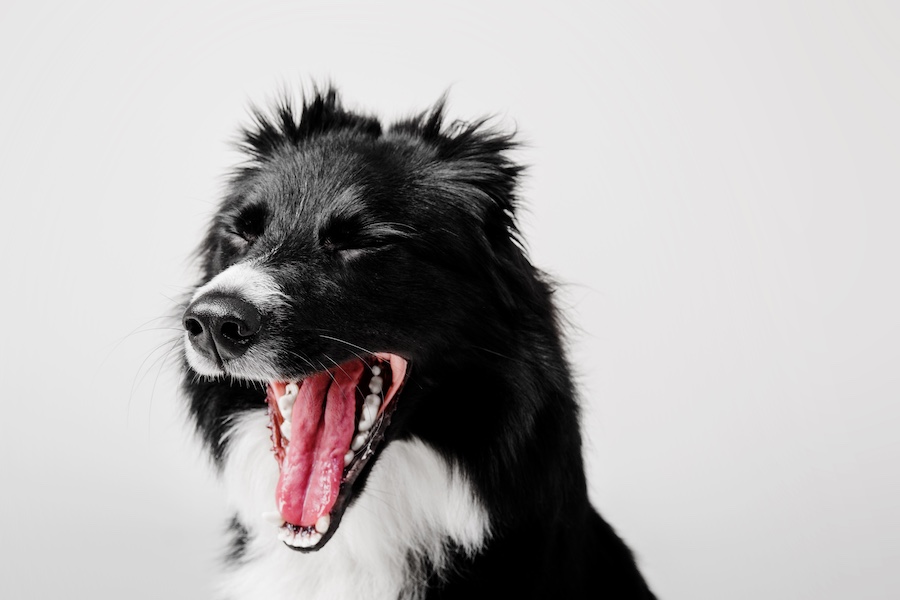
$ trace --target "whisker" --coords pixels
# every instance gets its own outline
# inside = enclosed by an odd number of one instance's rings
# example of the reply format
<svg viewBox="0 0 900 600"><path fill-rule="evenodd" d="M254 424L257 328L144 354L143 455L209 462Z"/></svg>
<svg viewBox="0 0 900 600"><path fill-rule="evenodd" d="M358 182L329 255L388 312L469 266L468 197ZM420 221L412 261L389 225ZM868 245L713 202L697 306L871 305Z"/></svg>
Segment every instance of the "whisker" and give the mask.
<svg viewBox="0 0 900 600"><path fill-rule="evenodd" d="M142 333L154 331L169 330L174 330L181 331L181 328L169 327L161 327L145 328L150 324L162 320L170 320L170 316L163 315L152 318L142 323L123 336L118 339L109 350L97 366L96 371L93 377L96 378L97 373L101 370L115 351L127 340L138 333Z"/></svg>
<svg viewBox="0 0 900 600"><path fill-rule="evenodd" d="M148 406L147 416L148 430L148 438L149 436L149 430L152 419L152 412L154 399L158 381L162 373L166 368L168 363L173 357L177 358L179 355L178 351L180 346L174 345L166 350L162 357L161 361L157 359L150 367L151 370L154 365L158 363L157 373L152 384Z"/></svg>
<svg viewBox="0 0 900 600"><path fill-rule="evenodd" d="M358 345L352 343L343 339L336 337L322 334L318 334L320 337L342 343L346 345L360 350L370 355L375 353L374 351L370 350Z"/></svg>
<svg viewBox="0 0 900 600"><path fill-rule="evenodd" d="M138 386L157 363L158 360L165 357L181 342L180 338L168 340L158 345L151 350L143 360L135 373L129 393L126 412L126 420L130 418L131 408L135 392ZM162 348L166 348L161 357L157 356L150 364L145 372L144 368L148 361Z"/></svg>
<svg viewBox="0 0 900 600"><path fill-rule="evenodd" d="M296 351L291 350L281 349L289 355L293 355L303 361L313 369L316 369L316 365L307 357Z"/></svg>
<svg viewBox="0 0 900 600"><path fill-rule="evenodd" d="M353 380L343 367L326 354L325 356L338 367L337 368L341 370L347 378ZM365 395L362 389L357 384L355 387L358 392Z"/></svg>

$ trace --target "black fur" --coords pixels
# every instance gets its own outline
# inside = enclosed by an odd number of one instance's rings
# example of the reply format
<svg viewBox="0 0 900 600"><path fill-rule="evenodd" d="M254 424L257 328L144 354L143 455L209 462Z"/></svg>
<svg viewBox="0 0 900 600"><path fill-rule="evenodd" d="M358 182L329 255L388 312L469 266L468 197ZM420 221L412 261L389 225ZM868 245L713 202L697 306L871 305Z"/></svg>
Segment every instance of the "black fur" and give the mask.
<svg viewBox="0 0 900 600"><path fill-rule="evenodd" d="M504 590L504 596L520 598L653 598L625 545L588 502L577 403L548 280L528 260L515 225L516 187L521 168L509 159L513 136L491 130L483 123L446 125L442 102L426 113L383 129L377 119L344 110L331 89L304 103L299 114L285 101L269 116L256 111L254 125L244 131L241 144L251 160L237 171L201 250L205 280L242 259L263 260L293 301L290 311L270 317L264 336L290 341L291 352L280 352L273 362L287 380L353 357L354 346L392 352L409 359L411 370L387 439L417 436L467 473L490 516L492 535L484 551L473 559L457 552L449 574L429 579L427 598L474 598ZM186 367L185 383L196 422L214 457L221 460L226 419L236 412L261 406L260 382L208 381ZM235 521L235 553L240 553L246 531Z"/></svg>

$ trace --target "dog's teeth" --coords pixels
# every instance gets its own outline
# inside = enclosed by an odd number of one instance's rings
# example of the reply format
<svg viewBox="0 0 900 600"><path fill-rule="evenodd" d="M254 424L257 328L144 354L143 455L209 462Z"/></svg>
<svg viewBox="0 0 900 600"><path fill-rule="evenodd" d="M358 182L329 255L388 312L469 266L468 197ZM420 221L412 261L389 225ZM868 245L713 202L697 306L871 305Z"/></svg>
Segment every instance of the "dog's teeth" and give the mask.
<svg viewBox="0 0 900 600"><path fill-rule="evenodd" d="M377 407L366 404L363 408L361 417L358 426L358 430L361 432L367 432L374 425L377 412Z"/></svg>
<svg viewBox="0 0 900 600"><path fill-rule="evenodd" d="M362 448L366 441L367 436L361 433L354 438L352 442L351 447L353 451L357 451Z"/></svg>
<svg viewBox="0 0 900 600"><path fill-rule="evenodd" d="M278 398L277 402L280 412L285 420L290 420L291 418L293 406L296 400L296 395L290 395L286 394Z"/></svg>
<svg viewBox="0 0 900 600"><path fill-rule="evenodd" d="M345 466L349 465L352 461L355 455L354 451L350 450L345 454L344 459L344 464Z"/></svg>
<svg viewBox="0 0 900 600"><path fill-rule="evenodd" d="M366 406L371 406L377 409L381 404L381 397L377 394L373 393L366 396L365 401Z"/></svg>
<svg viewBox="0 0 900 600"><path fill-rule="evenodd" d="M370 391L374 394L378 394L382 392L383 379L377 375L376 375L371 378L369 383L369 387Z"/></svg>
<svg viewBox="0 0 900 600"><path fill-rule="evenodd" d="M297 398L299 391L298 386L294 383L289 383L285 388L285 394L277 399L277 403L280 411L284 419L288 422L291 418L293 406Z"/></svg>
<svg viewBox="0 0 900 600"><path fill-rule="evenodd" d="M278 536L279 539L292 545L295 545L294 541L299 537L299 533L289 526L281 529Z"/></svg>
<svg viewBox="0 0 900 600"><path fill-rule="evenodd" d="M373 375L377 376L381 374L381 368L377 365L375 365L371 367L371 371Z"/></svg>
<svg viewBox="0 0 900 600"><path fill-rule="evenodd" d="M330 526L330 515L324 515L319 517L315 524L315 529L318 533L323 534L327 532Z"/></svg>
<svg viewBox="0 0 900 600"><path fill-rule="evenodd" d="M291 422L286 420L281 424L280 429L282 437L289 441L290 440L291 426Z"/></svg>
<svg viewBox="0 0 900 600"><path fill-rule="evenodd" d="M373 427L378 414L378 410L382 402L381 397L377 394L373 393L366 396L358 428L359 432L367 432Z"/></svg>
<svg viewBox="0 0 900 600"><path fill-rule="evenodd" d="M316 531L309 532L306 529L296 533L289 529L282 529L279 535L279 539L294 547L308 548L317 544L322 538L322 534Z"/></svg>
<svg viewBox="0 0 900 600"><path fill-rule="evenodd" d="M285 522L280 513L276 511L268 511L261 513L262 518L266 521L274 524L278 526L283 526Z"/></svg>

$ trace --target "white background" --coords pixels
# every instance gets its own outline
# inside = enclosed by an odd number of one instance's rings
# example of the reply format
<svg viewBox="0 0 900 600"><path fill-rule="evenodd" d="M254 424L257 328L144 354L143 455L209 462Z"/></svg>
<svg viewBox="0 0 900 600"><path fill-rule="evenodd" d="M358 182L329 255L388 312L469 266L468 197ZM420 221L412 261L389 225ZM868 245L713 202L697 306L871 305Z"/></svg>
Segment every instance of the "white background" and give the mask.
<svg viewBox="0 0 900 600"><path fill-rule="evenodd" d="M434 4L421 2L4 2L0 7L0 376L0 598L203 598L209 595L226 512L213 478L181 420L173 355L164 343L176 336L175 304L196 276L189 258L220 194L227 169L240 158L229 147L251 101L264 104L281 90L332 80L349 105L395 119L425 108L449 88L451 116L465 119L495 113L501 126L519 129L529 170L522 222L533 260L561 281L560 301L571 323L572 357L580 376L592 498L632 547L653 588L662 599L881 599L900 597L900 441L900 286L898 274L900 215L900 8L893 2L591 2Z"/></svg>

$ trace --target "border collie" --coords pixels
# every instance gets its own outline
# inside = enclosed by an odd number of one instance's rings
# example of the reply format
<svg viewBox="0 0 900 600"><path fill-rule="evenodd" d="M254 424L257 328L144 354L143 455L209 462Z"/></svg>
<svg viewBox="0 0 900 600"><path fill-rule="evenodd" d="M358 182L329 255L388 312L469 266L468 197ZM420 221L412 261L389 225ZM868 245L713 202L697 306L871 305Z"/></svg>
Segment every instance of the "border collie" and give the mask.
<svg viewBox="0 0 900 600"><path fill-rule="evenodd" d="M217 466L234 513L220 597L231 599L439 599L492 597L529 598L653 598L626 546L589 503L583 466L578 407L549 283L527 258L515 224L516 188L521 168L510 159L514 136L487 128L484 121L446 124L442 102L419 116L384 127L378 119L344 109L331 89L313 93L297 111L285 100L270 113L257 111L240 139L249 160L235 171L200 250L204 277L184 309L184 383L194 421Z"/></svg>

